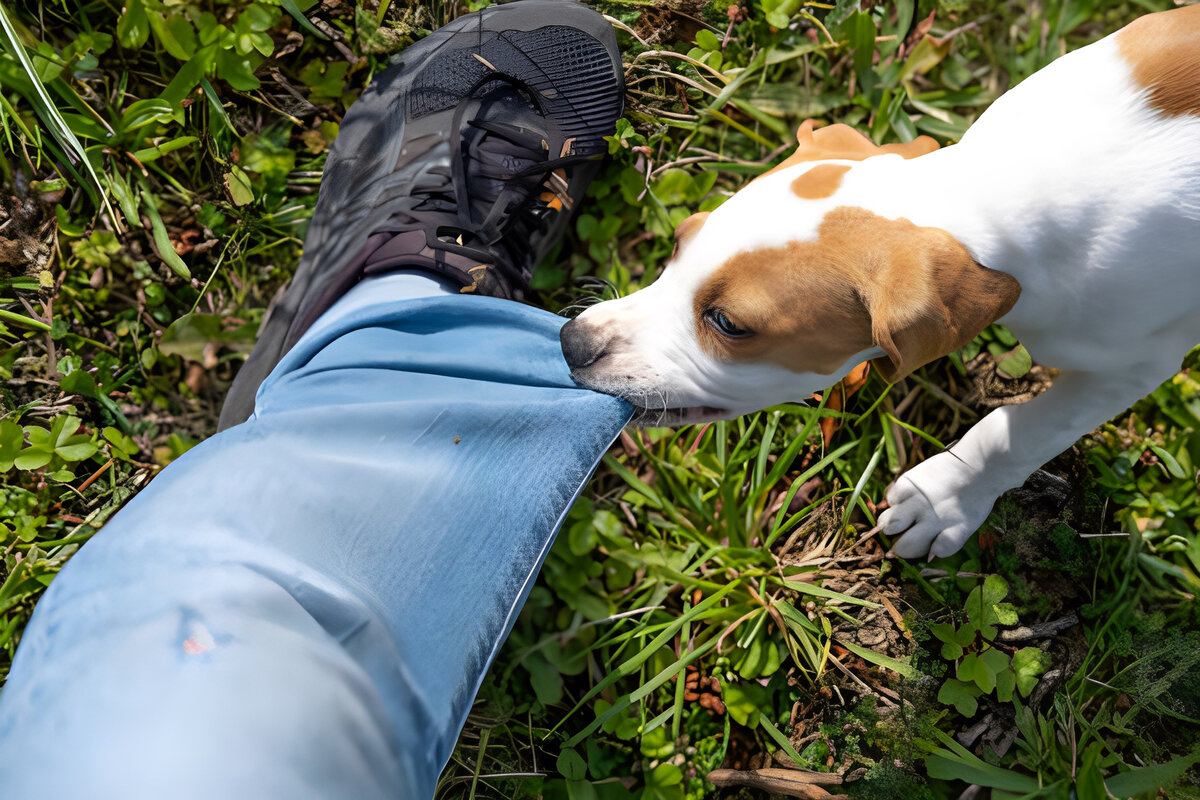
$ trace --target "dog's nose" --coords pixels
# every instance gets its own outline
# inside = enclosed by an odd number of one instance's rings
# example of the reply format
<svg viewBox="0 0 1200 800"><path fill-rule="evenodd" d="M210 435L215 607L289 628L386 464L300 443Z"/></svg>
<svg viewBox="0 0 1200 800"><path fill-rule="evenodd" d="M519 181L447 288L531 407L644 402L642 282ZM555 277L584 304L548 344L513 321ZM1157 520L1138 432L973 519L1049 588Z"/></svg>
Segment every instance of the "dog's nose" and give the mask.
<svg viewBox="0 0 1200 800"><path fill-rule="evenodd" d="M560 329L560 343L565 360L572 369L579 369L589 366L600 358L604 354L608 341L596 328L577 319L569 322Z"/></svg>

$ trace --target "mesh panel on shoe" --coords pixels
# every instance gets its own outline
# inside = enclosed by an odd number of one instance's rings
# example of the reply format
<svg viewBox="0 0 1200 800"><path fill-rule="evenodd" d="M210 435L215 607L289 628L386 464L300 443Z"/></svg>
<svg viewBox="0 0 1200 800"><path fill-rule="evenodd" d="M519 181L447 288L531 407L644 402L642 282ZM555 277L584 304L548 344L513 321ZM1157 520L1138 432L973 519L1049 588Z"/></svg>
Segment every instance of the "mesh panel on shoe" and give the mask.
<svg viewBox="0 0 1200 800"><path fill-rule="evenodd" d="M449 51L437 56L417 79L408 97L409 111L414 119L457 105L464 88L485 79L492 64L499 72L530 76L526 83L539 92L538 102L553 114L557 106L569 107L573 113L562 117L568 121L563 128L564 138L580 137L574 152L585 155L605 152L606 146L593 132L599 124L620 115L619 79L613 72L604 45L585 33L567 26L551 26L530 31L510 31L490 39L473 49ZM531 72L530 63L538 68Z"/></svg>

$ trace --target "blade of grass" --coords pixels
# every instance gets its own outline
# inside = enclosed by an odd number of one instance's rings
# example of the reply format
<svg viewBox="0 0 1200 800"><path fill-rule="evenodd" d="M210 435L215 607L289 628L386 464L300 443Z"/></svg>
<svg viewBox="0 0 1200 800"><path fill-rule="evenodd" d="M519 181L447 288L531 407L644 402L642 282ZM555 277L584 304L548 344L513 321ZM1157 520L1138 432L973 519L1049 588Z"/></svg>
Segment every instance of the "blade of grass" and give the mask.
<svg viewBox="0 0 1200 800"><path fill-rule="evenodd" d="M812 584L804 582L787 580L772 576L771 581L793 590L805 594L869 608L880 608L879 604L828 589L818 584Z"/></svg>
<svg viewBox="0 0 1200 800"><path fill-rule="evenodd" d="M844 444L827 455L794 479L776 517L772 530L767 538L764 546L768 547L775 540L785 527L784 519L791 501L804 483L816 475L859 443L858 439ZM797 517L788 520L789 523Z"/></svg>
<svg viewBox="0 0 1200 800"><path fill-rule="evenodd" d="M821 616L820 618L824 635L824 645L822 649L820 662L816 671L816 678L820 678L829 660L833 640L832 629L827 617Z"/></svg>
<svg viewBox="0 0 1200 800"><path fill-rule="evenodd" d="M883 416L890 421L913 433L942 450L947 449L946 445L939 441L939 440L918 428L897 418L890 413L884 412Z"/></svg>
<svg viewBox="0 0 1200 800"><path fill-rule="evenodd" d="M905 662L886 656L847 640L838 639L838 644L846 648L856 655L873 664L890 670L906 678L915 678L919 675L918 671Z"/></svg>
<svg viewBox="0 0 1200 800"><path fill-rule="evenodd" d="M629 708L634 703L639 702L668 681L670 677L712 650L717 645L719 638L714 636L712 639L681 657L633 692L619 698L613 706L599 716L581 731L567 741L566 746L571 747L584 740L604 724L607 720ZM652 653L653 649L647 647L647 653Z"/></svg>
<svg viewBox="0 0 1200 800"><path fill-rule="evenodd" d="M1115 797L1130 797L1146 793L1151 793L1175 780L1200 759L1200 750L1193 750L1192 754L1183 756L1162 764L1153 764L1121 772L1106 779L1105 784L1108 791Z"/></svg>
<svg viewBox="0 0 1200 800"><path fill-rule="evenodd" d="M721 91L710 106L710 111L722 108L742 85L763 66L774 48L768 47L759 51L747 66L738 72ZM731 69L724 74L728 75Z"/></svg>
<svg viewBox="0 0 1200 800"><path fill-rule="evenodd" d="M638 477L630 470L619 462L610 454L606 454L603 458L604 464L623 479L628 485L652 503L654 507L661 510L664 506L664 500L656 491Z"/></svg>
<svg viewBox="0 0 1200 800"><path fill-rule="evenodd" d="M0 320L5 320L11 323L36 330L46 332L52 330L50 326L38 320L6 310L0 310Z"/></svg>
<svg viewBox="0 0 1200 800"><path fill-rule="evenodd" d="M884 440L881 438L855 486L842 517L841 524L843 532L848 524L849 517L863 491L867 482L877 466L883 453Z"/></svg>
<svg viewBox="0 0 1200 800"><path fill-rule="evenodd" d="M279 0L279 5L285 9L308 33L321 40L328 41L329 37L327 36L309 20L299 8L294 0Z"/></svg>
<svg viewBox="0 0 1200 800"><path fill-rule="evenodd" d="M777 146L778 142L773 142L750 128L737 121L720 111L710 108L704 110L704 113L736 130L767 148L773 149Z"/></svg>
<svg viewBox="0 0 1200 800"><path fill-rule="evenodd" d="M0 649L6 648L14 636L18 627L23 619L19 615L11 617L0 631Z"/></svg>
<svg viewBox="0 0 1200 800"><path fill-rule="evenodd" d="M0 6L0 30L3 34L3 49L17 60L33 87L33 97L26 98L34 105L35 111L54 139L66 150L74 154L81 163L103 208L108 214L118 234L123 233L120 221L108 201L107 194L89 159L84 147L67 125L57 107L51 99L27 52L4 6Z"/></svg>
<svg viewBox="0 0 1200 800"><path fill-rule="evenodd" d="M773 605L781 614L786 622L790 622L796 625L798 629L802 630L807 633L818 635L819 631L815 624L805 615L789 603L777 599L772 601Z"/></svg>
<svg viewBox="0 0 1200 800"><path fill-rule="evenodd" d="M743 429L738 441L724 466L728 470L731 465L739 463L737 459L741 452L757 438L753 435L763 416L762 412L737 419L737 423Z"/></svg>
<svg viewBox="0 0 1200 800"><path fill-rule="evenodd" d="M167 233L165 226L158 212L154 198L146 185L142 183L140 187L140 193L144 203L145 212L151 223L153 241L159 256L177 275L185 280L191 280L190 270L175 251Z"/></svg>
<svg viewBox="0 0 1200 800"><path fill-rule="evenodd" d="M674 706L671 706L648 721L642 730L640 735L644 736L664 724L671 718L674 711Z"/></svg>
<svg viewBox="0 0 1200 800"><path fill-rule="evenodd" d="M470 788L469 797L474 800L477 786L484 758L486 753L487 745L491 729L485 726L481 731L478 749L478 754L475 765Z"/></svg>
<svg viewBox="0 0 1200 800"><path fill-rule="evenodd" d="M808 417L804 425L761 484L761 491L766 491L778 481L785 474L801 448L805 445L809 437L818 424L830 393L824 392L819 404Z"/></svg>
<svg viewBox="0 0 1200 800"><path fill-rule="evenodd" d="M769 412L769 417L758 451L756 459L752 486L756 489L762 485L765 476L767 460L770 454L775 434L781 418L780 411Z"/></svg>
<svg viewBox="0 0 1200 800"><path fill-rule="evenodd" d="M758 724L768 735L793 761L796 765L802 765L805 761L794 748L790 742L766 716L764 712L760 711L758 718Z"/></svg>
<svg viewBox="0 0 1200 800"><path fill-rule="evenodd" d="M926 756L926 766L931 776L939 778L956 779L1011 792L1032 793L1039 789L1039 781L1032 777L995 766L978 758L947 734L935 728L931 733L950 749L939 749Z"/></svg>
<svg viewBox="0 0 1200 800"><path fill-rule="evenodd" d="M671 709L672 715L672 740L678 740L680 733L685 690L686 690L686 668L682 668L677 674L674 702ZM686 618L687 613L690 609L690 604L685 600L683 608L685 622L680 633L681 649L685 650L689 646L691 629L691 620Z"/></svg>
<svg viewBox="0 0 1200 800"><path fill-rule="evenodd" d="M888 396L896 384L887 384L885 390L881 392L867 409L855 418L853 424L856 426L862 423L862 421L871 415Z"/></svg>
<svg viewBox="0 0 1200 800"><path fill-rule="evenodd" d="M638 653L619 665L582 697L570 711L563 716L547 734L551 735L569 718L585 704L594 697L617 681L634 673L663 645L667 643L686 622L712 607L736 587L740 585L740 581L733 581L718 591L705 598L689 611L675 620Z"/></svg>

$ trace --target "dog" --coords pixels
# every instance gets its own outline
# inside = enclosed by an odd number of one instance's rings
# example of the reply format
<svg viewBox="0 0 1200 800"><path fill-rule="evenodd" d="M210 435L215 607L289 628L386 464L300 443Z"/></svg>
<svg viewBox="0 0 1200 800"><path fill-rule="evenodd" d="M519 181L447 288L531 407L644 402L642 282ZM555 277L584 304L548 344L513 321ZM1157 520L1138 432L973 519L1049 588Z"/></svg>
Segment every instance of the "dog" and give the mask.
<svg viewBox="0 0 1200 800"><path fill-rule="evenodd" d="M986 518L999 495L1174 374L1200 332L1200 5L1146 15L1102 40L1063 56L996 100L956 144L941 149L929 138L880 147L846 125L800 127L796 152L778 167L749 183L713 212L695 214L677 227L675 252L657 282L631 295L593 305L561 329L562 351L576 382L661 414L659 425L728 419L778 403L806 398L868 360L890 383L966 344L991 322L1002 321L1038 361L1061 371L1048 392L1024 405L1001 407L977 422L956 444L902 474L886 493L889 506L878 519L899 557L944 556L957 551Z"/></svg>

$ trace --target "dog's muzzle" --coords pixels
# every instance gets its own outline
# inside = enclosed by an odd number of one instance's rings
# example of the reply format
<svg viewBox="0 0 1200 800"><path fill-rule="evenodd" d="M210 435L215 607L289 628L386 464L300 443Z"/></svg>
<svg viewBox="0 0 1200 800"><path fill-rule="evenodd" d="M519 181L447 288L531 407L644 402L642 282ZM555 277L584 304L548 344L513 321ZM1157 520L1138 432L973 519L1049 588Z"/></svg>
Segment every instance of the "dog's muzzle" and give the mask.
<svg viewBox="0 0 1200 800"><path fill-rule="evenodd" d="M565 360L572 370L583 369L596 362L605 354L610 338L595 327L577 319L569 322L560 329L560 343Z"/></svg>

